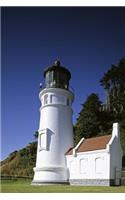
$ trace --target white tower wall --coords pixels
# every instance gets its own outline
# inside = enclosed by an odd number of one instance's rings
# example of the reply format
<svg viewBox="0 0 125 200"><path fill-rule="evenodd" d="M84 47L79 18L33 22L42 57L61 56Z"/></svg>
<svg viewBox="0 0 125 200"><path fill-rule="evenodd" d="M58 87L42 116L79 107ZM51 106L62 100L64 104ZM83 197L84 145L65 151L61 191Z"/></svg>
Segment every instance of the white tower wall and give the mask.
<svg viewBox="0 0 125 200"><path fill-rule="evenodd" d="M34 173L35 171L33 183L34 184L50 183L63 182L67 182L69 178L66 162L65 154L67 150L68 149L73 146L73 136L72 113L72 109L71 107L74 97L73 93L67 90L58 88L45 88L40 92L39 97L42 105L40 109L40 118L38 142L37 155L36 166L34 169Z"/></svg>

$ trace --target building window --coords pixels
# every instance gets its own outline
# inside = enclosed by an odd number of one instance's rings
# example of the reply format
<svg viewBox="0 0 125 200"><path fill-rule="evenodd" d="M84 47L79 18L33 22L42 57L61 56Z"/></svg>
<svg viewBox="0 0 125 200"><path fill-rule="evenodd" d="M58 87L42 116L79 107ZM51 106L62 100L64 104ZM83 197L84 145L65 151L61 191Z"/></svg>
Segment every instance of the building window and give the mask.
<svg viewBox="0 0 125 200"><path fill-rule="evenodd" d="M103 173L104 168L102 167L104 167L104 163L102 158L100 157L99 157L95 159L95 171L98 175L99 174Z"/></svg>
<svg viewBox="0 0 125 200"><path fill-rule="evenodd" d="M76 171L76 165L75 161L71 161L70 164L70 173L75 173Z"/></svg>
<svg viewBox="0 0 125 200"><path fill-rule="evenodd" d="M88 158L84 158L86 159L81 159L80 162L80 173L87 173L88 169Z"/></svg>
<svg viewBox="0 0 125 200"><path fill-rule="evenodd" d="M45 95L44 98L44 105L48 104L48 95Z"/></svg>
<svg viewBox="0 0 125 200"><path fill-rule="evenodd" d="M39 144L39 151L43 150L47 150L47 129L42 129L44 130L39 131L39 142L38 140Z"/></svg>

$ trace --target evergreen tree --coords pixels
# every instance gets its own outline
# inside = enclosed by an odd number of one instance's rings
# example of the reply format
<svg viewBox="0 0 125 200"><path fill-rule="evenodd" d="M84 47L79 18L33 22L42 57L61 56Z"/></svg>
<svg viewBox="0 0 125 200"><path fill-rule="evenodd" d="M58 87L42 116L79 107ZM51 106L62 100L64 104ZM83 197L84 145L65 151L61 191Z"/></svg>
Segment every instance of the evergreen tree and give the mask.
<svg viewBox="0 0 125 200"><path fill-rule="evenodd" d="M74 127L74 131L75 135L74 140L75 138L75 143L79 143L77 142L83 137L87 138L97 136L100 131L100 123L99 116L101 103L97 94L93 93L90 95L89 95L85 103L81 105L83 106L83 107L80 113L75 126Z"/></svg>
<svg viewBox="0 0 125 200"><path fill-rule="evenodd" d="M107 92L106 103L106 105L107 111L112 112L114 117L118 120L119 118L120 122L125 116L125 58L122 58L118 64L119 65L112 65L111 69L108 70L104 75L100 82L101 84Z"/></svg>
<svg viewBox="0 0 125 200"><path fill-rule="evenodd" d="M107 123L106 121L105 127L109 124L113 124L114 122L118 122L120 123L120 127L121 133L120 131L121 139L121 143L124 155L125 153L125 58L122 58L117 65L112 65L110 69L104 75L100 82L103 87L107 92L106 102L106 106L104 107L108 108L104 111L107 116L110 116L109 119L107 117ZM125 154L123 157L123 166L125 166ZM101 116L102 118L102 114L101 112Z"/></svg>

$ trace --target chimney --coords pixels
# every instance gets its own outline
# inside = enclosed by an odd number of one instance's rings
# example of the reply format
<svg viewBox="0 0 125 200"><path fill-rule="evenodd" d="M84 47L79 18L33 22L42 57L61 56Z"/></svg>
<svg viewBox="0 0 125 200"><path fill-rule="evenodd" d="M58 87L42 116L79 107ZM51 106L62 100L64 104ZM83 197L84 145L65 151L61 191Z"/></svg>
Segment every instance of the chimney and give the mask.
<svg viewBox="0 0 125 200"><path fill-rule="evenodd" d="M119 138L119 134L120 130L119 132L120 127L119 129L119 123L113 123L113 125L112 136L115 137L115 135L118 139Z"/></svg>

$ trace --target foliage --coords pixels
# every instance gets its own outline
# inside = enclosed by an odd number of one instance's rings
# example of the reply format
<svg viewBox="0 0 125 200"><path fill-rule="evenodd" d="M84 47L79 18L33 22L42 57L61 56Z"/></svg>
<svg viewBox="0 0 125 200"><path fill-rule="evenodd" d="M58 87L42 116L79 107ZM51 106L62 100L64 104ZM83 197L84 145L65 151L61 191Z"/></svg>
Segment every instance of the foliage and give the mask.
<svg viewBox="0 0 125 200"><path fill-rule="evenodd" d="M118 65L112 65L112 66L104 75L100 82L101 84L107 92L107 100L106 105L108 110L113 112L116 118L117 118L121 117L119 116L125 114L125 58L124 58L119 61Z"/></svg>
<svg viewBox="0 0 125 200"><path fill-rule="evenodd" d="M90 95L89 95L85 103L81 105L83 106L83 107L80 113L79 112L79 117L78 117L76 125L74 126L75 136L75 143L76 143L83 137L85 137L86 138L95 136L100 132L99 127L100 122L99 121L99 113L100 113L99 109L101 105L101 103L99 99L97 94L93 93Z"/></svg>
<svg viewBox="0 0 125 200"><path fill-rule="evenodd" d="M33 168L35 165L36 156L37 142L32 142L34 143L29 143L26 147L18 151L12 152L8 157L8 158L1 162L1 174L4 175L10 175L27 176L33 176Z"/></svg>
<svg viewBox="0 0 125 200"><path fill-rule="evenodd" d="M74 126L74 140L76 145L82 137L88 138L89 137L93 137L97 135L100 135L111 134L112 130L112 125L115 121L120 123L121 131L121 142L124 155L125 153L125 59L121 59L118 65L112 65L111 69L108 70L104 75L100 82L101 82L101 84L107 92L107 99L105 107L103 108L98 96L98 95L93 93L89 95L87 99L83 105L82 103L82 108L76 123Z"/></svg>
<svg viewBox="0 0 125 200"><path fill-rule="evenodd" d="M122 128L121 131L121 143L124 156L125 154L125 129ZM125 162L124 165L125 167Z"/></svg>
<svg viewBox="0 0 125 200"><path fill-rule="evenodd" d="M125 153L125 58L124 58L119 61L118 65L112 65L110 69L104 75L100 82L103 87L107 92L106 107L105 113L110 116L106 123L107 125L108 123L110 124L114 122L118 122L120 123L121 131L121 142L124 155Z"/></svg>

